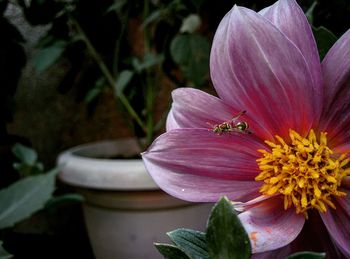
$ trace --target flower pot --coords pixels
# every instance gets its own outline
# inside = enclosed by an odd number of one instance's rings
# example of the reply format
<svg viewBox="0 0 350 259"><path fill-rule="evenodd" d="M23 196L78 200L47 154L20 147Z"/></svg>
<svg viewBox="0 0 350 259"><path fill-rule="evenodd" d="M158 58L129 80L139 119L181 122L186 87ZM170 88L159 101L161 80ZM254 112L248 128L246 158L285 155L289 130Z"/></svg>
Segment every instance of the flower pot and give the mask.
<svg viewBox="0 0 350 259"><path fill-rule="evenodd" d="M83 209L88 233L93 250L97 259L135 258L163 258L154 246L153 242L169 242L165 232L184 227L199 230L204 230L212 204L201 204L189 203L175 198L160 190L148 174L141 159L108 159L122 154L127 155L140 153L137 143L134 139L126 139L117 141L107 141L79 146L63 152L58 159L58 164L61 169L59 177L65 183L76 187L77 191L83 195L85 199Z"/></svg>

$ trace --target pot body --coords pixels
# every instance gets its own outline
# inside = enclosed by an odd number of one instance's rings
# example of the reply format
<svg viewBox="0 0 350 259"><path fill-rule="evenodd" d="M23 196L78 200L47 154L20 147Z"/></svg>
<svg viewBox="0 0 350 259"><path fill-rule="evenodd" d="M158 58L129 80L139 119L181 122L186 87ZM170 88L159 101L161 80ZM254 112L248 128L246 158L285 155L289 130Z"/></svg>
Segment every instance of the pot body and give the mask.
<svg viewBox="0 0 350 259"><path fill-rule="evenodd" d="M59 177L63 182L76 187L77 191L83 195L85 199L83 206L85 220L90 241L94 252L97 259L136 258L163 258L153 245L154 242L170 242L165 233L180 228L188 228L204 231L208 217L213 204L201 204L189 203L175 198L160 190L146 171L141 159L109 159L105 158L127 153L139 153L138 146L134 138L120 141L108 141L79 146L62 153L59 157L58 164L61 168Z"/></svg>

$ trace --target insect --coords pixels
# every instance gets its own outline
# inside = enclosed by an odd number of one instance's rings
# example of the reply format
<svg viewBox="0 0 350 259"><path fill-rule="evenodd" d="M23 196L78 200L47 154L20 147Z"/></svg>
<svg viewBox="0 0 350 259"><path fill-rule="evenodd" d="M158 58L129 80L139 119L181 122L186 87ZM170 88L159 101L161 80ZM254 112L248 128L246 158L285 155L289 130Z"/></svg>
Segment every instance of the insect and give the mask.
<svg viewBox="0 0 350 259"><path fill-rule="evenodd" d="M249 128L249 124L245 121L241 121L237 122L238 118L247 112L245 111L243 111L241 112L230 120L231 121L226 121L222 123L214 125L210 125L212 126L212 131L220 135L223 133L234 132L234 131L238 132L251 134L252 133L248 130Z"/></svg>

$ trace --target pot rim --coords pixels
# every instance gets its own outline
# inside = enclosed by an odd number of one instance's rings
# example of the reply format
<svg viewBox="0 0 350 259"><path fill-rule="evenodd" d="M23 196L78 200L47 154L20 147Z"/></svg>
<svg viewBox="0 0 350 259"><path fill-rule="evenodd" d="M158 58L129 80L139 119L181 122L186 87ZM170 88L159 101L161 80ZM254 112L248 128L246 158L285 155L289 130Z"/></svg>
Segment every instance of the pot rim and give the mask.
<svg viewBox="0 0 350 259"><path fill-rule="evenodd" d="M118 159L98 158L107 156L119 155L125 153L129 154L141 153L135 138L125 138L127 139L108 140L100 141L78 145L60 153L57 160L57 164L60 168L59 179L64 182L72 186L103 190L125 191L128 190L136 191L147 190L157 190L159 188L148 173L143 163L142 159Z"/></svg>

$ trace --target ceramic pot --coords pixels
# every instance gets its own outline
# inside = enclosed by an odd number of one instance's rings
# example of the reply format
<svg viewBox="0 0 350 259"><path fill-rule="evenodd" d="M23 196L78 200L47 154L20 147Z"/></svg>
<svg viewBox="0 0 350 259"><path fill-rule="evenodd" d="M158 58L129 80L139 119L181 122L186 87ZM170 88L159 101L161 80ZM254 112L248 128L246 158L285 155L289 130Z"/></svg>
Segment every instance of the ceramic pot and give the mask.
<svg viewBox="0 0 350 259"><path fill-rule="evenodd" d="M189 203L175 198L160 190L146 170L141 159L109 159L115 156L136 154L140 152L137 143L133 138L115 141L106 141L83 145L70 149L59 155L58 162L60 169L59 179L68 184L76 187L77 191L85 197L83 208L86 225L92 248L97 259L138 258L163 258L154 246L153 242L170 242L165 233L182 227L198 230L204 230L209 213L213 204L201 204Z"/></svg>

